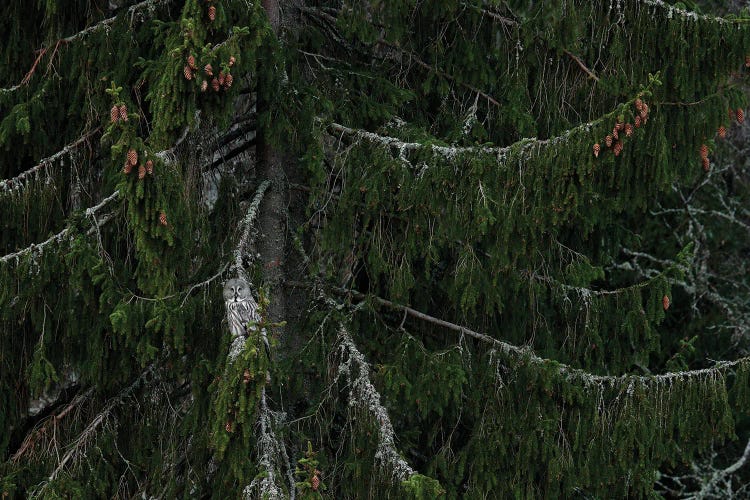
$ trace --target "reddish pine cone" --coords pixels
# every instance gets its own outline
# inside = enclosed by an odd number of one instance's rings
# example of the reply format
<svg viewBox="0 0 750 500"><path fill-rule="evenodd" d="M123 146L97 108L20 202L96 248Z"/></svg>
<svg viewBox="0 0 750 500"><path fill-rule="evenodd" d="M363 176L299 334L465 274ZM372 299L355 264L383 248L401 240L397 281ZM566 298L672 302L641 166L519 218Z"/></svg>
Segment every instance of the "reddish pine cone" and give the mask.
<svg viewBox="0 0 750 500"><path fill-rule="evenodd" d="M204 72L205 72L207 76L213 76L213 72L212 65L210 64L206 64L204 67Z"/></svg>
<svg viewBox="0 0 750 500"><path fill-rule="evenodd" d="M120 116L118 107L115 105L111 108L110 113L111 123L116 123L119 119Z"/></svg>
<svg viewBox="0 0 750 500"><path fill-rule="evenodd" d="M710 169L710 160L706 157L704 158L702 158L702 165L705 172L708 172Z"/></svg>
<svg viewBox="0 0 750 500"><path fill-rule="evenodd" d="M138 169L138 179L141 180L145 178L146 172L146 168L141 164Z"/></svg>
<svg viewBox="0 0 750 500"><path fill-rule="evenodd" d="M153 175L153 162L152 160L148 160L145 165L147 173L150 175Z"/></svg>
<svg viewBox="0 0 750 500"><path fill-rule="evenodd" d="M162 211L159 215L159 223L163 226L167 226L168 224L166 213Z"/></svg>
<svg viewBox="0 0 750 500"><path fill-rule="evenodd" d="M613 139L611 135L607 135L605 138L605 143L607 147L611 147L613 142Z"/></svg>
<svg viewBox="0 0 750 500"><path fill-rule="evenodd" d="M210 21L214 21L216 17L216 7L212 5L212 6L209 7L208 12L208 16L210 20Z"/></svg>
<svg viewBox="0 0 750 500"><path fill-rule="evenodd" d="M214 91L219 91L220 87L220 85L218 79L214 78L213 77L211 84L212 87Z"/></svg>
<svg viewBox="0 0 750 500"><path fill-rule="evenodd" d="M636 115L634 121L635 127L638 128L639 128L642 122L640 116Z"/></svg>
<svg viewBox="0 0 750 500"><path fill-rule="evenodd" d="M128 112L127 107L124 103L119 107L119 111L120 119L123 121L127 122L128 120Z"/></svg>
<svg viewBox="0 0 750 500"><path fill-rule="evenodd" d="M597 142L593 147L593 153L595 157L598 157L601 149L600 145Z"/></svg>
<svg viewBox="0 0 750 500"><path fill-rule="evenodd" d="M231 87L233 82L233 77L231 74L227 74L225 77L224 81L224 85L226 89L232 88Z"/></svg>
<svg viewBox="0 0 750 500"><path fill-rule="evenodd" d="M643 103L641 99L640 98L636 98L634 102L634 107L635 105L636 110L640 111L642 108Z"/></svg>
<svg viewBox="0 0 750 500"><path fill-rule="evenodd" d="M129 175L132 170L132 166L129 161L126 160L122 171L123 171L123 173L127 175L128 173Z"/></svg>
<svg viewBox="0 0 750 500"><path fill-rule="evenodd" d="M623 143L620 141L619 141L614 145L613 150L615 156L619 156L623 149Z"/></svg>
<svg viewBox="0 0 750 500"><path fill-rule="evenodd" d="M192 80L193 74L192 69L188 66L186 65L183 70L185 79L188 80Z"/></svg>
<svg viewBox="0 0 750 500"><path fill-rule="evenodd" d="M612 132L612 135L613 139L618 140L619 138L619 136L618 129L615 127Z"/></svg>
<svg viewBox="0 0 750 500"><path fill-rule="evenodd" d="M205 80L203 80L201 84L201 91L204 92L208 89L208 82Z"/></svg>
<svg viewBox="0 0 750 500"><path fill-rule="evenodd" d="M218 77L219 85L222 86L224 85L225 77L225 75L223 71L220 71Z"/></svg>
<svg viewBox="0 0 750 500"><path fill-rule="evenodd" d="M311 480L311 486L313 491L317 491L320 485L320 480L318 476L316 475L314 475Z"/></svg>
<svg viewBox="0 0 750 500"><path fill-rule="evenodd" d="M706 144L702 144L700 147L700 157L704 159L708 157L708 147Z"/></svg>
<svg viewBox="0 0 750 500"><path fill-rule="evenodd" d="M666 312L670 306L670 300L668 296L666 295L664 295L662 301L663 308Z"/></svg>
<svg viewBox="0 0 750 500"><path fill-rule="evenodd" d="M230 56L228 64L230 68L231 67L235 64L236 60L234 56Z"/></svg>
<svg viewBox="0 0 750 500"><path fill-rule="evenodd" d="M626 136L629 137L633 134L634 129L632 124L628 123L626 124L625 124L624 128Z"/></svg>
<svg viewBox="0 0 750 500"><path fill-rule="evenodd" d="M127 159L129 163L133 166L137 164L138 160L138 156L137 152L133 149L132 148L128 150L127 155Z"/></svg>
<svg viewBox="0 0 750 500"><path fill-rule="evenodd" d="M738 108L736 112L736 116L738 123L742 124L744 121L744 114L743 110Z"/></svg>
<svg viewBox="0 0 750 500"><path fill-rule="evenodd" d="M196 62L195 58L192 54L187 57L187 64L191 69L195 70L196 68Z"/></svg>
<svg viewBox="0 0 750 500"><path fill-rule="evenodd" d="M726 132L727 134L726 128L722 125L718 128L717 132L718 136L723 139L726 137Z"/></svg>

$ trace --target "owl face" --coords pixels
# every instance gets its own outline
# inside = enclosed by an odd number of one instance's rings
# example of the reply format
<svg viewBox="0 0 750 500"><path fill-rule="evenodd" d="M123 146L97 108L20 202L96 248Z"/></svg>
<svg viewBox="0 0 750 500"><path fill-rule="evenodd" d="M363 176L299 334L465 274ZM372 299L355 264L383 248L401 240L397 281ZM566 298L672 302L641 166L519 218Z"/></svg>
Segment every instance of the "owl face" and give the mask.
<svg viewBox="0 0 750 500"><path fill-rule="evenodd" d="M248 283L241 279L235 278L227 281L223 290L223 295L225 302L236 302L245 300L251 297L250 290Z"/></svg>

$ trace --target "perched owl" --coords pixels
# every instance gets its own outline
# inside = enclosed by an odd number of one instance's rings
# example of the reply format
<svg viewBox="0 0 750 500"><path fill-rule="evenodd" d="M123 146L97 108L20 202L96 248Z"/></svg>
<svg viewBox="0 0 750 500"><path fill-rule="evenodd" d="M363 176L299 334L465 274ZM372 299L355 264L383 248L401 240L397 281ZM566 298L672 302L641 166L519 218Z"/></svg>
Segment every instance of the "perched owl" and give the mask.
<svg viewBox="0 0 750 500"><path fill-rule="evenodd" d="M227 319L230 331L234 340L238 338L246 338L249 333L248 329L249 323L258 323L261 319L258 309L258 305L252 296L249 284L245 281L239 278L235 278L227 281L223 289L223 293L227 315ZM267 353L270 357L270 349L266 334L265 329L261 329L260 333ZM257 327L253 325L249 327L253 330L251 331L256 331Z"/></svg>

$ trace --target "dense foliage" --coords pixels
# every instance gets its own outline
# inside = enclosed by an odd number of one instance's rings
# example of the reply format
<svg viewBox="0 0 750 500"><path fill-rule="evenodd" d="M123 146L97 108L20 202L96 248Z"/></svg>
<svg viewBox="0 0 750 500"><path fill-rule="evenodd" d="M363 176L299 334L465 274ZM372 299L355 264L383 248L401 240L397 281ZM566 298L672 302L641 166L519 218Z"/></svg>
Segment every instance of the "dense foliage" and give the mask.
<svg viewBox="0 0 750 500"><path fill-rule="evenodd" d="M353 0L284 3L243 0L9 1L0 8L0 486L3 497L122 497L309 498L414 497L614 498L725 492L736 486L740 467L730 468L750 436L750 281L745 276L750 223L748 180L742 152L750 42L750 17L706 6L711 16L658 0L542 2L459 0L376 2ZM238 275L251 283L263 316L237 354L231 354L221 283ZM266 357L259 331L271 333L271 355Z"/></svg>

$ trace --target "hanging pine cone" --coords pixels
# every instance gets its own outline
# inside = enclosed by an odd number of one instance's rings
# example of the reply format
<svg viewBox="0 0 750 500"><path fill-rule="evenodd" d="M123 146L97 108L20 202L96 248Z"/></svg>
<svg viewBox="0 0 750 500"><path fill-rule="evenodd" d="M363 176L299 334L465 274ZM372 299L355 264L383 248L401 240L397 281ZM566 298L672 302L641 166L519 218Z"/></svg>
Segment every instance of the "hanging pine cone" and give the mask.
<svg viewBox="0 0 750 500"><path fill-rule="evenodd" d="M624 129L626 136L629 137L633 134L634 129L632 124L628 123L626 125L625 123Z"/></svg>
<svg viewBox="0 0 750 500"><path fill-rule="evenodd" d="M744 114L743 110L738 108L736 112L736 116L738 123L742 124L744 121Z"/></svg>
<svg viewBox="0 0 750 500"><path fill-rule="evenodd" d="M620 131L624 128L624 124L621 122L619 121L615 123L614 129L619 132Z"/></svg>
<svg viewBox="0 0 750 500"><path fill-rule="evenodd" d="M222 86L224 85L225 77L225 75L223 71L220 71L218 77L219 85Z"/></svg>
<svg viewBox="0 0 750 500"><path fill-rule="evenodd" d="M124 164L123 170L122 170L125 175L130 174L132 170L132 165L127 159Z"/></svg>
<svg viewBox="0 0 750 500"><path fill-rule="evenodd" d="M225 89L227 89L231 88L233 81L233 77L231 74L227 74L225 77L224 82Z"/></svg>
<svg viewBox="0 0 750 500"><path fill-rule="evenodd" d="M601 149L600 145L597 143L593 145L593 153L595 157L598 157Z"/></svg>
<svg viewBox="0 0 750 500"><path fill-rule="evenodd" d="M707 157L703 157L705 158L702 158L702 165L705 172L708 172L710 169L710 161Z"/></svg>
<svg viewBox="0 0 750 500"><path fill-rule="evenodd" d="M119 110L116 104L111 108L110 113L111 123L116 123L119 119L120 115L119 114Z"/></svg>
<svg viewBox="0 0 750 500"><path fill-rule="evenodd" d="M159 215L159 223L163 226L167 226L168 224L166 213L162 211Z"/></svg>
<svg viewBox="0 0 750 500"><path fill-rule="evenodd" d="M611 135L607 135L605 138L605 143L607 147L611 147L613 142L613 138Z"/></svg>
<svg viewBox="0 0 750 500"><path fill-rule="evenodd" d="M699 151L700 153L700 157L704 159L708 157L708 147L706 144L702 144Z"/></svg>
<svg viewBox="0 0 750 500"><path fill-rule="evenodd" d="M210 21L214 21L216 17L216 7L212 5L212 6L209 7L208 12L208 17Z"/></svg>
<svg viewBox="0 0 750 500"><path fill-rule="evenodd" d="M250 372L249 369L245 369L243 375L243 382L244 384L248 384L251 381L252 377Z"/></svg>
<svg viewBox="0 0 750 500"><path fill-rule="evenodd" d="M137 164L138 160L138 156L137 152L133 149L132 148L128 150L127 155L127 159L130 164L134 166Z"/></svg>
<svg viewBox="0 0 750 500"><path fill-rule="evenodd" d="M717 133L720 138L723 139L726 137L726 132L727 134L726 128L722 125L718 127Z"/></svg>
<svg viewBox="0 0 750 500"><path fill-rule="evenodd" d="M142 163L138 168L138 179L141 180L145 178L146 173L146 169L144 165Z"/></svg>
<svg viewBox="0 0 750 500"><path fill-rule="evenodd" d="M670 300L668 296L666 295L664 295L662 301L663 308L666 312L670 306Z"/></svg>
<svg viewBox="0 0 750 500"><path fill-rule="evenodd" d="M636 110L640 111L642 107L643 103L641 99L640 98L636 98L634 102L634 107L635 105Z"/></svg>
<svg viewBox="0 0 750 500"><path fill-rule="evenodd" d="M195 58L191 53L187 58L187 64L191 69L195 70L196 68L196 62Z"/></svg>
<svg viewBox="0 0 750 500"><path fill-rule="evenodd" d="M204 71L207 76L213 76L213 72L212 65L210 64L206 64L204 67Z"/></svg>
<svg viewBox="0 0 750 500"><path fill-rule="evenodd" d="M153 161L149 159L146 163L145 168L146 166L146 170L149 175L153 175Z"/></svg>
<svg viewBox="0 0 750 500"><path fill-rule="evenodd" d="M639 115L636 115L634 121L635 127L638 128L639 128L642 122L642 121Z"/></svg>
<svg viewBox="0 0 750 500"><path fill-rule="evenodd" d="M314 475L311 480L311 487L313 491L317 491L320 485L320 480L318 476L316 475Z"/></svg>
<svg viewBox="0 0 750 500"><path fill-rule="evenodd" d="M623 149L623 143L620 141L618 141L614 144L613 151L615 155L615 156L619 156Z"/></svg>
<svg viewBox="0 0 750 500"><path fill-rule="evenodd" d="M213 78L211 84L212 87L214 91L219 91L220 87L220 86L219 82L217 78Z"/></svg>
<svg viewBox="0 0 750 500"><path fill-rule="evenodd" d="M228 66L231 67L235 64L236 60L234 56L230 56L228 63Z"/></svg>
<svg viewBox="0 0 750 500"><path fill-rule="evenodd" d="M201 83L201 91L204 92L208 89L208 82L205 80L204 79Z"/></svg>
<svg viewBox="0 0 750 500"><path fill-rule="evenodd" d="M192 80L193 76L193 74L192 70L189 66L185 65L183 70L185 79L188 80Z"/></svg>
<svg viewBox="0 0 750 500"><path fill-rule="evenodd" d="M120 118L121 120L127 122L128 120L128 112L127 107L125 104L121 104L119 108L119 112Z"/></svg>
<svg viewBox="0 0 750 500"><path fill-rule="evenodd" d="M225 425L225 428L226 432L231 433L233 432L233 428L231 421L227 421Z"/></svg>

